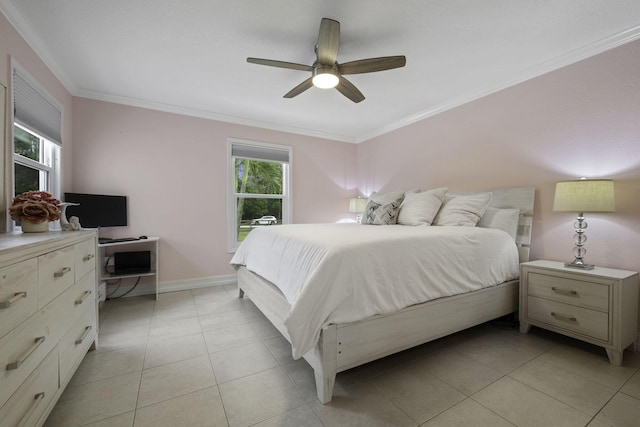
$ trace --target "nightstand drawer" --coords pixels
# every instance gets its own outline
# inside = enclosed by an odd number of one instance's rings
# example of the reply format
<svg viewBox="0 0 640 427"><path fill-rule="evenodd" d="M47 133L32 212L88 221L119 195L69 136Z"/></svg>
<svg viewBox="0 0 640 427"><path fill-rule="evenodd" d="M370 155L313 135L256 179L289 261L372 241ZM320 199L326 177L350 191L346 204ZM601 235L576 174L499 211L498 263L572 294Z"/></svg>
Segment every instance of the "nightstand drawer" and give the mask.
<svg viewBox="0 0 640 427"><path fill-rule="evenodd" d="M600 340L605 341L609 341L609 323L608 314L599 311L591 310L571 305L532 296L530 296L527 302L529 319L591 337Z"/></svg>
<svg viewBox="0 0 640 427"><path fill-rule="evenodd" d="M609 296L610 288L607 284L599 283L583 280L577 280L559 276L533 272L529 272L527 277L528 283L528 295L544 298L586 308L593 309L604 312L609 312Z"/></svg>

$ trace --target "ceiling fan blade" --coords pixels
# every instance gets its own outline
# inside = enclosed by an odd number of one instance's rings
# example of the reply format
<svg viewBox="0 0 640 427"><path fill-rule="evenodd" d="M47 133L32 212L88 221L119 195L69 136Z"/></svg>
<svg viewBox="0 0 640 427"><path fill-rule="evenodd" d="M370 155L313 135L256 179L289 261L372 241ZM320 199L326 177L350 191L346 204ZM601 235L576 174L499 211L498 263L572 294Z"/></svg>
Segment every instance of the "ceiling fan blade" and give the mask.
<svg viewBox="0 0 640 427"><path fill-rule="evenodd" d="M284 98L292 98L300 94L313 86L312 79L313 78L308 78L308 79L304 81L290 91L286 94L285 93Z"/></svg>
<svg viewBox="0 0 640 427"><path fill-rule="evenodd" d="M340 75L338 84L336 87L337 90L355 103L359 103L365 99L364 95L350 82L346 79Z"/></svg>
<svg viewBox="0 0 640 427"><path fill-rule="evenodd" d="M319 32L317 48L317 57L320 64L333 66L337 59L340 40L340 22L326 18L322 18Z"/></svg>
<svg viewBox="0 0 640 427"><path fill-rule="evenodd" d="M282 68L292 69L296 70L305 71L312 71L313 67L307 65L287 62L274 60L265 59L248 57L247 62L256 64Z"/></svg>
<svg viewBox="0 0 640 427"><path fill-rule="evenodd" d="M397 68L404 67L406 63L406 56L389 56L387 57L383 57L364 59L345 63L338 66L338 69L341 74L356 74L374 72L387 70Z"/></svg>

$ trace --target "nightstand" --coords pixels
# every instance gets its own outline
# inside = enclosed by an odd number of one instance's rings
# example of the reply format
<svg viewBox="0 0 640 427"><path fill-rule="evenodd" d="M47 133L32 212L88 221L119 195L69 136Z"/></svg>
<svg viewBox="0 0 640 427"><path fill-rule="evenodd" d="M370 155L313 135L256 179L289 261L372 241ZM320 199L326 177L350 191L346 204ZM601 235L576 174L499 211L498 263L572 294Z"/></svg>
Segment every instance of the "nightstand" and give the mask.
<svg viewBox="0 0 640 427"><path fill-rule="evenodd" d="M520 332L527 333L532 325L536 326L600 346L605 348L611 364L621 366L624 349L632 345L635 352L638 327L638 296L639 276L637 272L598 267L591 270L581 270L567 267L561 262L539 260L520 264L520 295L519 304Z"/></svg>

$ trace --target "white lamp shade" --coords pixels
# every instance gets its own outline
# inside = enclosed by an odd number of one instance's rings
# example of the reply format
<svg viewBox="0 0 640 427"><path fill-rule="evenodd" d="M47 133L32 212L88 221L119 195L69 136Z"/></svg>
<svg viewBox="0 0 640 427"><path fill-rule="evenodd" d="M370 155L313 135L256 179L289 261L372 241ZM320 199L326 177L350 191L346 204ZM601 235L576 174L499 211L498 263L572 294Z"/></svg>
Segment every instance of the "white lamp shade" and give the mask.
<svg viewBox="0 0 640 427"><path fill-rule="evenodd" d="M363 198L352 198L349 202L349 212L354 213L360 213L364 212L367 203L367 199Z"/></svg>
<svg viewBox="0 0 640 427"><path fill-rule="evenodd" d="M563 181L556 184L553 210L563 212L576 212L580 213L589 212L615 212L614 189L614 184L612 180L575 180L573 181Z"/></svg>

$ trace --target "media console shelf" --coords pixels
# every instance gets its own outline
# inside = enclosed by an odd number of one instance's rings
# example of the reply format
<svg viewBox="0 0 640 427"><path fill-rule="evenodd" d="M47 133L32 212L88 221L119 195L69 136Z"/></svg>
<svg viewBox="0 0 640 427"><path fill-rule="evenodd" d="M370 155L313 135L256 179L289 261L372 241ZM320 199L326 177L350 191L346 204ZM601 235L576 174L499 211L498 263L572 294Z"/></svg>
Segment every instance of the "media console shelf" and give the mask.
<svg viewBox="0 0 640 427"><path fill-rule="evenodd" d="M150 284L153 286L155 299L158 299L158 257L159 237L150 237L143 239L125 241L98 243L99 257L99 282L104 281L108 283L112 283L116 280L123 280L130 279L123 283L122 292L114 293L113 297L117 297L130 289L137 282L134 280L141 280L137 287L141 287ZM151 267L150 272L125 274L114 274L110 272L114 265L109 261L113 259L113 254L117 252L136 252L139 251L151 251ZM107 295L111 291L107 288ZM132 295L140 295L140 293L136 293Z"/></svg>

